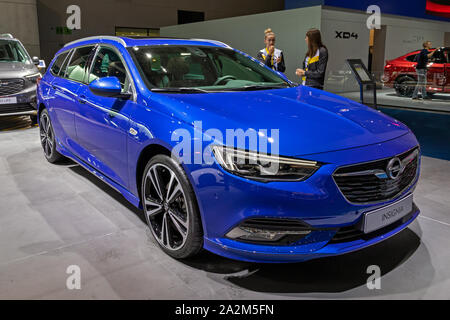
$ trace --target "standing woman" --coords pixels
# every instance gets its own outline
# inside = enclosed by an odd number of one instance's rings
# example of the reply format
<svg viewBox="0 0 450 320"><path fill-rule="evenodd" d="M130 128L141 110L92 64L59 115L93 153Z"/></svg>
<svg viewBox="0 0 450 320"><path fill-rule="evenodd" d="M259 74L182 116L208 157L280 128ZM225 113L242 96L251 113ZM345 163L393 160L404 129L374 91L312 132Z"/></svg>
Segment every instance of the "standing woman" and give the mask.
<svg viewBox="0 0 450 320"><path fill-rule="evenodd" d="M260 50L257 55L257 59L264 63L268 67L276 71L284 72L286 68L284 60L283 52L275 47L275 35L270 28L265 30L265 36L264 40L265 44L265 48Z"/></svg>
<svg viewBox="0 0 450 320"><path fill-rule="evenodd" d="M323 89L326 69L328 60L328 52L327 48L323 44L321 38L321 34L319 30L315 29L310 29L306 34L305 42L306 42L308 50L303 61L303 67L296 70L296 75L302 78L302 84L308 86L313 87L319 89Z"/></svg>

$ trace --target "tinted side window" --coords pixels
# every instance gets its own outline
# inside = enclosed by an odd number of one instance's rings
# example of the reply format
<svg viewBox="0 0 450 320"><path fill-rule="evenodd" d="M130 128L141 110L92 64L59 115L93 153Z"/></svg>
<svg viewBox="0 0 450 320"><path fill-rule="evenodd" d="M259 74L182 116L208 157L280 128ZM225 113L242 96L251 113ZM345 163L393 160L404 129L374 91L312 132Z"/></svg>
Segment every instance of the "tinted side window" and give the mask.
<svg viewBox="0 0 450 320"><path fill-rule="evenodd" d="M406 60L411 62L415 62L416 54L413 54L408 56L407 55Z"/></svg>
<svg viewBox="0 0 450 320"><path fill-rule="evenodd" d="M63 52L65 53L61 53L55 60L55 61L52 66L50 71L51 71L52 74L56 76L58 75L61 69L63 63L67 56L69 52Z"/></svg>
<svg viewBox="0 0 450 320"><path fill-rule="evenodd" d="M435 50L432 56L431 61L437 63L447 63L447 57L446 57L443 49L440 48Z"/></svg>
<svg viewBox="0 0 450 320"><path fill-rule="evenodd" d="M94 46L90 46L86 47L76 48L75 51L65 71L65 77L69 79L77 81L82 82L84 81L87 70L87 66L88 60Z"/></svg>
<svg viewBox="0 0 450 320"><path fill-rule="evenodd" d="M102 47L98 52L94 60L93 65L91 71L89 75L88 82L90 83L98 78L109 77L113 76L118 78L122 86L123 90L129 87L129 82L127 76L126 70L124 65L118 54L113 49L106 47Z"/></svg>
<svg viewBox="0 0 450 320"><path fill-rule="evenodd" d="M63 63L62 67L61 65L61 71L60 69L59 76L61 77L65 77L67 66L70 60L74 50L72 49L71 49L68 54L67 57Z"/></svg>

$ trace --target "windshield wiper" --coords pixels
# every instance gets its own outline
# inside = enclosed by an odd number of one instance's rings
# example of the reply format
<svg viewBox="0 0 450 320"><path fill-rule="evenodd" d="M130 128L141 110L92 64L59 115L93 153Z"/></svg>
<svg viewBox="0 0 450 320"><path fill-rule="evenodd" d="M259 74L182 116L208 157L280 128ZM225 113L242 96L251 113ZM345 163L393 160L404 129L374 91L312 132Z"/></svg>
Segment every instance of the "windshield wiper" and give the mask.
<svg viewBox="0 0 450 320"><path fill-rule="evenodd" d="M151 91L154 92L159 92L178 93L207 93L211 92L203 89L191 87L179 87L177 88L152 88Z"/></svg>
<svg viewBox="0 0 450 320"><path fill-rule="evenodd" d="M237 88L234 89L237 90L241 90L245 91L256 90L262 90L280 88L286 88L291 87L287 84L279 84L277 85L249 85Z"/></svg>

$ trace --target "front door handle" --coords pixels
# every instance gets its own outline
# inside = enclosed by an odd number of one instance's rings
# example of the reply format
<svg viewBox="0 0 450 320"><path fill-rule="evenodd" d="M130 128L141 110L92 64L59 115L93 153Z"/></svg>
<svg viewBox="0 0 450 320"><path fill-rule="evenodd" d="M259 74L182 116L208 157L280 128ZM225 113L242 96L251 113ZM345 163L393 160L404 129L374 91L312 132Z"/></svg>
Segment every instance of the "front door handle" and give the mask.
<svg viewBox="0 0 450 320"><path fill-rule="evenodd" d="M78 102L82 104L86 104L86 96L82 95L81 94L78 98Z"/></svg>

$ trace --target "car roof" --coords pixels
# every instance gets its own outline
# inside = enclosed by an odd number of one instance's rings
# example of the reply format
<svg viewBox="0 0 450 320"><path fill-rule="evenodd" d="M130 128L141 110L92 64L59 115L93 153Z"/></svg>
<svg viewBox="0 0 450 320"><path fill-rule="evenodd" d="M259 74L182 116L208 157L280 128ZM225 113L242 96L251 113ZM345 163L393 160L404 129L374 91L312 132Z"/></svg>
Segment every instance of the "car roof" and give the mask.
<svg viewBox="0 0 450 320"><path fill-rule="evenodd" d="M4 34L0 34L0 39L3 40L13 40L17 41L19 39L13 38L15 37L11 34L8 33Z"/></svg>
<svg viewBox="0 0 450 320"><path fill-rule="evenodd" d="M60 51L65 51L70 48L97 43L113 43L122 45L124 47L144 46L153 45L187 45L208 46L230 48L227 44L219 41L206 39L189 39L177 38L163 37L141 38L122 37L112 36L96 36L92 37L84 38L67 43Z"/></svg>
<svg viewBox="0 0 450 320"><path fill-rule="evenodd" d="M400 57L407 56L408 56L412 54L416 54L420 52L423 49L417 49L419 50L415 50L406 54ZM437 48L432 48L429 50L434 51L438 49L442 49L441 48L445 50L450 50L450 47L439 47Z"/></svg>

